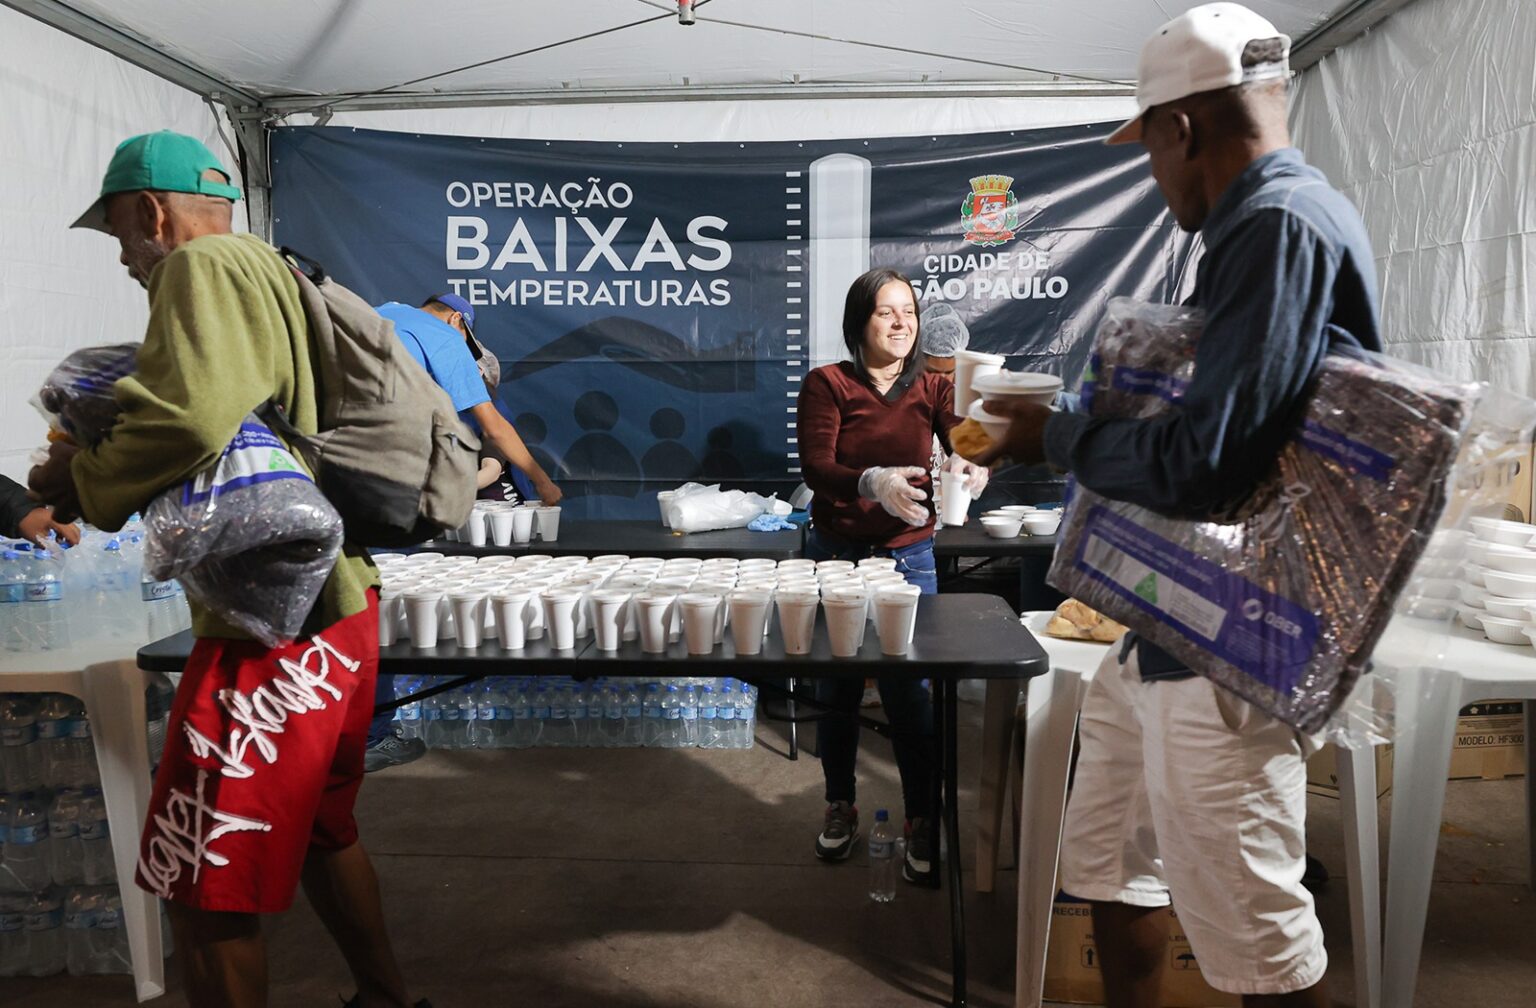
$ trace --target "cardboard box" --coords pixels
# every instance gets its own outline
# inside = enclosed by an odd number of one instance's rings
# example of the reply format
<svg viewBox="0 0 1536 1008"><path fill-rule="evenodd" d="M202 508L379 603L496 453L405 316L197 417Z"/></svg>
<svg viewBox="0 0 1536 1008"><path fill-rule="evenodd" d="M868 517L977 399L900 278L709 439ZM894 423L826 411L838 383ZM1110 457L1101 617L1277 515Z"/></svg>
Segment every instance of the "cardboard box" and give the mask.
<svg viewBox="0 0 1536 1008"><path fill-rule="evenodd" d="M1492 700L1469 705L1461 710L1457 725L1448 778L1453 779L1497 779L1525 774L1525 731L1524 706L1520 701Z"/></svg>
<svg viewBox="0 0 1536 1008"><path fill-rule="evenodd" d="M1337 748L1334 744L1326 744L1307 761L1307 793L1334 798L1339 798L1339 786ZM1381 797L1390 791L1393 767L1393 750L1391 744L1373 747L1376 762L1377 796Z"/></svg>
<svg viewBox="0 0 1536 1008"><path fill-rule="evenodd" d="M1047 951L1044 996L1046 1001L1103 1005L1103 987L1089 904L1060 894L1053 906L1049 946ZM1162 910L1170 919L1168 957L1162 976L1161 1003L1166 1008L1225 1008L1241 1004L1241 997L1217 991L1207 985L1172 908Z"/></svg>

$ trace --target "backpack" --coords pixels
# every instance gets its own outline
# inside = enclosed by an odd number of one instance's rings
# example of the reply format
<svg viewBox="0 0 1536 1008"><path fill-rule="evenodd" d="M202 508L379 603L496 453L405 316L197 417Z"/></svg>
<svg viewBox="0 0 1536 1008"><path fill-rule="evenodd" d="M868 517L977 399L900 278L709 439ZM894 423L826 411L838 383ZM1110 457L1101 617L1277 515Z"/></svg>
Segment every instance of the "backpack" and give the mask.
<svg viewBox="0 0 1536 1008"><path fill-rule="evenodd" d="M284 435L310 466L318 486L343 518L347 541L363 546L398 547L417 544L467 522L476 494L479 441L459 418L448 396L422 366L406 352L392 324L355 293L331 279L317 263L285 247L279 251L295 277L317 355L319 430L315 435L300 434L277 403L268 402L257 414L275 430Z"/></svg>

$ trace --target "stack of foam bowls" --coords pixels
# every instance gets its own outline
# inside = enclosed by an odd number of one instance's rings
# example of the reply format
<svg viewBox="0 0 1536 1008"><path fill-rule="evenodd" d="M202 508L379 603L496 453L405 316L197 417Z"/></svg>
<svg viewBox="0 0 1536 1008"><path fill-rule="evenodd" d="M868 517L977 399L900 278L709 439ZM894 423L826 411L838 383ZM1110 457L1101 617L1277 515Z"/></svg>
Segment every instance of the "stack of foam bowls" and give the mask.
<svg viewBox="0 0 1536 1008"><path fill-rule="evenodd" d="M1536 525L1488 518L1473 518L1472 537L1465 542L1465 563L1458 589L1460 604L1456 611L1463 625L1481 631L1488 640L1503 644L1518 645L1536 644ZM1437 533L1437 538L1451 533Z"/></svg>
<svg viewBox="0 0 1536 1008"><path fill-rule="evenodd" d="M874 595L883 589L906 585L893 560L881 557L854 562L716 558L633 558L617 554L592 558L539 555L467 557L422 552L374 554L381 575L380 646L404 644L426 650L442 646L519 651L530 641L548 637L558 653L571 653L592 639L601 650L612 650L641 637L639 597L666 598L666 637L646 650L659 650L683 637L685 608L678 600L685 596L707 595L720 599L719 606L691 605L690 610L713 621L709 628L694 627L694 639L719 646L730 623L733 600L738 612L751 612L753 627L762 618L764 636L772 624L775 595L788 592L818 596L825 590L858 589ZM739 653L753 653L751 647L738 647Z"/></svg>
<svg viewBox="0 0 1536 1008"><path fill-rule="evenodd" d="M981 519L982 525L987 534L995 538L1009 538L1021 535L1036 536L1054 536L1062 520L1062 511L1058 508L1040 508L1028 505L1008 505L985 513Z"/></svg>

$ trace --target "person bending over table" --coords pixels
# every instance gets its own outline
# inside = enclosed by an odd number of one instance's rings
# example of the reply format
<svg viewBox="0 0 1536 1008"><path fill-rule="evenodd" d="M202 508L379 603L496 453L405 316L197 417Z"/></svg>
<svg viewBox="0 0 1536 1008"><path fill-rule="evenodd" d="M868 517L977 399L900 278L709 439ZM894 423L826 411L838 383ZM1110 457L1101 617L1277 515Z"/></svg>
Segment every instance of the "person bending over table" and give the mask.
<svg viewBox="0 0 1536 1008"><path fill-rule="evenodd" d="M851 359L815 369L806 378L798 402L798 436L806 484L813 491L812 526L804 555L814 560L892 557L906 580L928 595L937 591L933 544L935 522L928 465L934 435L949 450L949 431L961 421L953 412L954 386L945 376L925 371L919 342L920 312L910 281L894 270L874 269L855 280L846 297L842 333ZM926 821L933 812L932 704L926 686L911 676L888 676L876 680L894 734L893 746L903 789L907 842L903 876L910 882L926 882L935 871ZM822 860L837 861L849 856L859 836L854 779L860 727L854 717L862 695L862 681L851 679L820 682L818 696L838 713L819 722L818 737L828 805L814 852ZM967 475L974 495L984 487L988 471L954 454L945 469Z"/></svg>

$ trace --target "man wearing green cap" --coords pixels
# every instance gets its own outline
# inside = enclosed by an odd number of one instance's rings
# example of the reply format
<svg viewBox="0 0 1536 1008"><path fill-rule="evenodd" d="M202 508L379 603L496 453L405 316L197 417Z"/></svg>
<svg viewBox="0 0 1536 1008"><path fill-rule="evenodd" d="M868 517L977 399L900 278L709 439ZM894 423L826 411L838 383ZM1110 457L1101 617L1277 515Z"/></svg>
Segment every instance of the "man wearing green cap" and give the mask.
<svg viewBox="0 0 1536 1008"><path fill-rule="evenodd" d="M246 1006L266 1003L266 963L259 914L287 910L299 883L342 951L359 988L354 1004L402 1008L410 1002L387 936L375 873L358 837L353 814L377 672L377 573L363 550L347 543L297 642L270 649L225 622L217 612L193 603L194 645L178 689L142 840L136 882L169 903L189 1001L194 1006ZM150 318L134 372L113 387L121 412L109 436L91 449L56 443L30 480L33 491L63 522L80 513L102 529L114 530L168 487L177 486L214 463L252 409L275 400L303 434L315 433L319 414L313 347L295 279L275 249L250 234L231 234L231 212L240 192L211 151L192 137L162 131L131 138L118 147L106 172L100 196L76 223L117 237L124 266L149 292Z"/></svg>

